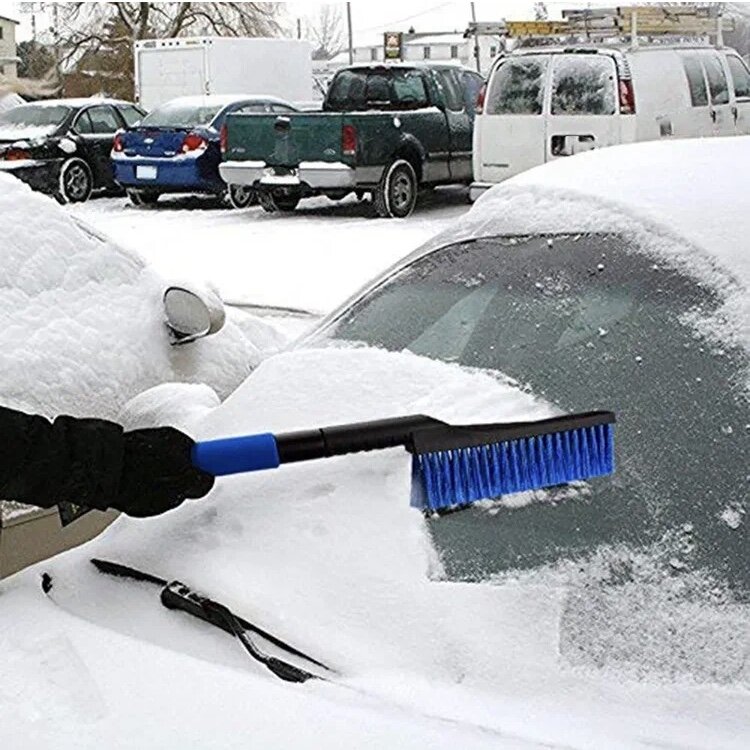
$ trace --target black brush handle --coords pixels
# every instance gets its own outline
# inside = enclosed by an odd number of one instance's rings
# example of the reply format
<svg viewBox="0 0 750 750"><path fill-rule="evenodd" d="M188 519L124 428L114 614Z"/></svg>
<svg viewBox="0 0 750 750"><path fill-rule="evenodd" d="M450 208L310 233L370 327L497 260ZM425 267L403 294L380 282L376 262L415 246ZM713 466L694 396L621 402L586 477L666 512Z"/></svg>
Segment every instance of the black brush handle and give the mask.
<svg viewBox="0 0 750 750"><path fill-rule="evenodd" d="M282 434L276 436L276 441L279 459L281 464L359 452L377 450L399 446L409 447L414 432L435 427L447 426L443 422L424 415L406 416Z"/></svg>

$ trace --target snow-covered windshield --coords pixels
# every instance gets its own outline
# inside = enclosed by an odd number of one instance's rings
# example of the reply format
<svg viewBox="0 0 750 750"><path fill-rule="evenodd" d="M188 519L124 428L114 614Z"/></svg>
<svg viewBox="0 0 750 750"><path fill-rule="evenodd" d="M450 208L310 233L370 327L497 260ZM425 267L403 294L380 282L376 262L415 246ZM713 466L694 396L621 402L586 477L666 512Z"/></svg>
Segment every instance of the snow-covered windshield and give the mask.
<svg viewBox="0 0 750 750"><path fill-rule="evenodd" d="M204 126L209 125L221 109L221 105L202 105L198 103L187 103L179 100L167 103L149 113L139 124L143 127L161 127L174 128Z"/></svg>
<svg viewBox="0 0 750 750"><path fill-rule="evenodd" d="M18 129L23 128L46 128L53 129L62 124L71 111L69 107L61 105L50 106L46 105L22 105L0 114L0 128Z"/></svg>
<svg viewBox="0 0 750 750"><path fill-rule="evenodd" d="M741 598L750 598L750 563L746 551L747 474L750 451L750 404L740 391L749 367L747 351L739 347L711 345L696 331L696 319L709 320L723 303L712 289L638 251L617 235L481 239L451 246L417 260L351 308L327 335L395 350L404 350L469 367L496 370L568 412L605 408L618 412L618 469L613 479L597 483L594 495L561 505L540 504L521 512L502 509L490 519L467 513L443 520L432 529L451 575L475 580L511 569L538 567L614 549L649 549L652 558L662 560L664 575L694 573L728 588Z"/></svg>

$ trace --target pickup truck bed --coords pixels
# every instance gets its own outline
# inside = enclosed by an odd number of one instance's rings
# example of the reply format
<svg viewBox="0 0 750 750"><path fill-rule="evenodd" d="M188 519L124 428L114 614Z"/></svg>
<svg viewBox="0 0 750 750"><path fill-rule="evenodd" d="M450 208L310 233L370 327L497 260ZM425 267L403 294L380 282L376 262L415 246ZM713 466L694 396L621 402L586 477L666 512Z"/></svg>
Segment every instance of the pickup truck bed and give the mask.
<svg viewBox="0 0 750 750"><path fill-rule="evenodd" d="M453 83L460 79L460 69L420 66L380 66L346 69L333 79L324 112L277 115L232 114L228 117L223 138L223 161L219 172L229 185L251 186L256 189L262 206L268 210L293 210L302 197L321 194L337 199L351 192L372 194L378 214L385 216L406 216L413 209L419 186L471 182L471 147L473 112L469 112L468 99L446 101L443 79L450 75ZM409 85L421 97L407 102L391 101L371 102L360 112L355 101L335 97L337 80L343 74L358 76L369 84L371 77L379 84L395 79L402 90Z"/></svg>

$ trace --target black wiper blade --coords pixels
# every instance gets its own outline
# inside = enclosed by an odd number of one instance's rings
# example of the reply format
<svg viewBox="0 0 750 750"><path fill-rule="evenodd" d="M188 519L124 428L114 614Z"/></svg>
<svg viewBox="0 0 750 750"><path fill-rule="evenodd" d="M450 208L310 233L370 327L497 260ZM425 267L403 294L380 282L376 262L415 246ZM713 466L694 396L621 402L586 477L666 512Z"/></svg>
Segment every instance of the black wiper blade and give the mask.
<svg viewBox="0 0 750 750"><path fill-rule="evenodd" d="M333 670L323 663L234 613L227 607L192 589L179 581L170 582L162 578L119 563L97 559L90 560L98 570L106 574L158 585L162 587L160 598L163 605L170 609L180 610L206 622L237 638L251 657L261 663L278 677L286 681L301 683L312 678L321 678L320 676L266 653L260 649L250 636L252 632L284 652L316 666L329 673L334 674Z"/></svg>

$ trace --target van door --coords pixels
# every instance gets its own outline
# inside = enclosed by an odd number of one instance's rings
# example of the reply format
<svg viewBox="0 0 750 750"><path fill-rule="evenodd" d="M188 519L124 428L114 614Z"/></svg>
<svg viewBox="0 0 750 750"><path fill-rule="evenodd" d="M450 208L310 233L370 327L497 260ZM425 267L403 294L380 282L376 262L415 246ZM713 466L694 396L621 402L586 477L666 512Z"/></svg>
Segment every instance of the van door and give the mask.
<svg viewBox="0 0 750 750"><path fill-rule="evenodd" d="M734 97L732 113L735 121L735 133L742 135L750 134L750 71L745 63L737 54L727 53L726 61L733 87Z"/></svg>
<svg viewBox="0 0 750 750"><path fill-rule="evenodd" d="M705 70L709 89L710 108L709 109L712 122L712 134L716 136L734 135L735 131L735 123L733 109L733 105L730 100L730 94L728 80L718 51L702 51L700 56Z"/></svg>
<svg viewBox="0 0 750 750"><path fill-rule="evenodd" d="M610 55L587 52L554 55L551 78L550 115L545 142L546 160L573 155L580 152L618 144L621 140L618 92L618 79L615 61Z"/></svg>
<svg viewBox="0 0 750 750"><path fill-rule="evenodd" d="M475 180L485 182L498 182L530 168L545 163L544 149L546 130L544 113L544 102L551 54L524 54L510 57L500 62L495 68L489 83L483 114L476 118L475 127L478 131L475 142L480 144L479 153L475 158Z"/></svg>

